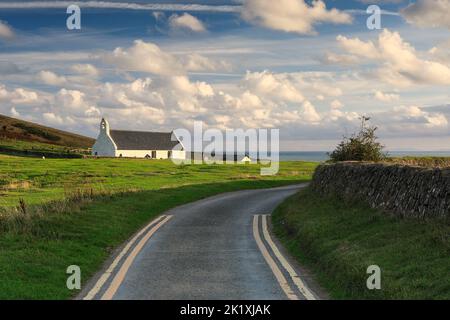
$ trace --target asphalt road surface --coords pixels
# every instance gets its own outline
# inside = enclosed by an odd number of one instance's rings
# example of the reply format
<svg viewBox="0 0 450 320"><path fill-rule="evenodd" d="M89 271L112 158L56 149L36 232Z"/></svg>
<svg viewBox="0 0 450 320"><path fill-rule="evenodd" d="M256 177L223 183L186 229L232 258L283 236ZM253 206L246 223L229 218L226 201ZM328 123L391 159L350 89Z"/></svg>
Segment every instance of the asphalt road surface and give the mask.
<svg viewBox="0 0 450 320"><path fill-rule="evenodd" d="M304 184L270 189L238 191L219 195L178 207L168 211L144 228L118 250L105 267L88 285L80 298L87 299L213 299L223 300L234 299L238 300L259 299L321 299L320 291L312 281L305 270L289 257L281 246L270 233L270 215L280 202L300 189Z"/></svg>

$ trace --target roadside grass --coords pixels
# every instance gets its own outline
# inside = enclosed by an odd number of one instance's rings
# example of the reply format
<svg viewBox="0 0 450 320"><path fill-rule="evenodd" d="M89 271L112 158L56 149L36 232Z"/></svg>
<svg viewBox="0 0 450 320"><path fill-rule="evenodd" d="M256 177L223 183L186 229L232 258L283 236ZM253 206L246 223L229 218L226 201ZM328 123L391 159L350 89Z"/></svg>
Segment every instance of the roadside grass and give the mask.
<svg viewBox="0 0 450 320"><path fill-rule="evenodd" d="M317 196L308 188L290 198L277 208L272 218L275 233L293 256L313 271L317 280L329 293L333 299L450 299L450 221L436 220L421 221L410 219L400 219L370 208L363 203L345 203L338 198ZM381 290L367 290L366 281L369 276L366 272L369 265L378 265L381 269Z"/></svg>
<svg viewBox="0 0 450 320"><path fill-rule="evenodd" d="M294 162L281 163L279 175L260 177L258 165L198 165L176 166L170 161L159 161L124 159L36 159L13 157L0 157L0 174L3 180L2 199L3 209L0 214L0 299L69 299L79 292L66 289L66 270L69 265L80 265L83 284L98 270L113 250L149 221L170 208L223 192L246 189L271 187L309 181L316 163ZM20 185L22 181L27 181L26 187L9 189L4 186ZM19 199L23 199L22 206L18 206Z"/></svg>
<svg viewBox="0 0 450 320"><path fill-rule="evenodd" d="M17 206L21 198L28 205L41 204L50 201L63 199L67 195L78 189L91 190L95 193L114 192L137 190L141 191L175 187L183 185L203 183L212 183L236 179L269 180L278 179L295 180L310 179L317 163L311 162L280 162L280 172L275 176L260 176L260 165L255 164L205 165L175 165L169 160L121 159L96 159L92 158L80 159L46 159L0 155L0 208Z"/></svg>

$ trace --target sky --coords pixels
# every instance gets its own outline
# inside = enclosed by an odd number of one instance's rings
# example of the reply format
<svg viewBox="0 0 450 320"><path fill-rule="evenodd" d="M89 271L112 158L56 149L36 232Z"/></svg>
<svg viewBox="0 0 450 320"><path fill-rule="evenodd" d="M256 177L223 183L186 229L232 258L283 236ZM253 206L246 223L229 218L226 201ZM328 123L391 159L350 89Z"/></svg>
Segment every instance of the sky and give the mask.
<svg viewBox="0 0 450 320"><path fill-rule="evenodd" d="M105 117L114 129L169 131L181 128L192 129L194 121L202 121L205 128L229 129L270 128L280 129L280 148L284 151L313 151L332 150L341 138L357 130L360 115L370 116L372 124L377 126L380 140L390 150L450 151L450 0L365 0L343 1L266 0L126 1L2 1L0 5L0 113L10 116L94 137L98 134L100 118ZM70 15L65 11L70 4L77 4L81 10L81 30L68 30L66 22ZM366 8L377 4L382 10L380 29L368 29Z"/></svg>

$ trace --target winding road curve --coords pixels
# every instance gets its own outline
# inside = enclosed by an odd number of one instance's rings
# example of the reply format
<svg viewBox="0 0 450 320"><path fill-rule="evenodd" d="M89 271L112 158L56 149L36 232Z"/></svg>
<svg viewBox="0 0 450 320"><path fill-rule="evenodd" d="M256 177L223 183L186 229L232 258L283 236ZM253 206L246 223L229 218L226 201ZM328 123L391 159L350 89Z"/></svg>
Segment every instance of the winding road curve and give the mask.
<svg viewBox="0 0 450 320"><path fill-rule="evenodd" d="M80 298L87 299L215 299L221 300L286 299L322 299L321 290L313 283L306 271L289 258L278 242L269 233L269 214L287 197L293 194L306 185L295 185L285 187L257 190L246 190L222 194L178 207L168 211L145 227L123 246L102 271L88 283L87 288L82 291Z"/></svg>

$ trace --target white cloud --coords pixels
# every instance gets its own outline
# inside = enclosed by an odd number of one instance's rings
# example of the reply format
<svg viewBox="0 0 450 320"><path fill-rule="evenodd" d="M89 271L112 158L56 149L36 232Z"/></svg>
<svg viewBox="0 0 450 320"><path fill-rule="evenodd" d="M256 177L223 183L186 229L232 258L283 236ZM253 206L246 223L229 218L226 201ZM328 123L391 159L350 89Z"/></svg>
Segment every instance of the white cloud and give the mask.
<svg viewBox="0 0 450 320"><path fill-rule="evenodd" d="M100 72L99 71L96 67L91 64L76 64L71 67L72 71L73 71L81 75L95 77L99 76Z"/></svg>
<svg viewBox="0 0 450 320"><path fill-rule="evenodd" d="M58 75L51 71L43 70L37 74L37 80L47 85L58 86L59 86L63 85L67 83L67 79L65 77L61 76Z"/></svg>
<svg viewBox="0 0 450 320"><path fill-rule="evenodd" d="M332 109L339 109L343 107L344 106L342 102L336 99L332 101L330 105Z"/></svg>
<svg viewBox="0 0 450 320"><path fill-rule="evenodd" d="M279 101L298 102L304 102L304 96L286 76L282 74L274 74L267 71L262 72L247 72L247 73L242 83L245 88L262 96L270 97Z"/></svg>
<svg viewBox="0 0 450 320"><path fill-rule="evenodd" d="M310 34L315 33L314 25L320 23L348 24L352 22L352 17L348 14L335 9L328 10L324 2L320 0L312 2L312 5L307 4L304 0L280 0L276 1L270 0L246 0L242 12L242 17L248 21L267 28L288 32L293 32L301 34Z"/></svg>
<svg viewBox="0 0 450 320"><path fill-rule="evenodd" d="M64 124L64 121L62 117L55 114L51 112L45 112L44 114L43 112L43 117L46 122L52 124L56 125L60 125Z"/></svg>
<svg viewBox="0 0 450 320"><path fill-rule="evenodd" d="M318 113L315 108L309 101L305 101L302 106L301 114L304 120L311 123L316 123L320 121L321 120L321 116Z"/></svg>
<svg viewBox="0 0 450 320"><path fill-rule="evenodd" d="M348 38L341 35L336 37L338 42L345 51L353 55L365 58L371 59L375 59L379 58L379 52L377 48L372 41L365 42L357 38Z"/></svg>
<svg viewBox="0 0 450 320"><path fill-rule="evenodd" d="M11 39L14 37L14 33L10 26L8 25L4 22L0 20L0 39Z"/></svg>
<svg viewBox="0 0 450 320"><path fill-rule="evenodd" d="M405 8L401 12L402 16L406 19L407 22L423 28L430 27L434 28L437 27L441 27L450 28L450 1L446 0L418 0L415 2L411 3Z"/></svg>
<svg viewBox="0 0 450 320"><path fill-rule="evenodd" d="M189 54L177 56L181 63L187 71L195 72L208 71L231 71L232 67L230 64L225 61L221 60L213 60L209 58L196 53L191 53L193 54Z"/></svg>
<svg viewBox="0 0 450 320"><path fill-rule="evenodd" d="M0 84L0 102L4 102L16 105L26 105L33 104L39 101L40 97L37 92L23 88L17 88L13 90L8 90L4 85Z"/></svg>
<svg viewBox="0 0 450 320"><path fill-rule="evenodd" d="M308 95L308 98L312 100L318 96L322 98L318 100L324 100L325 97L339 97L343 95L343 90L340 88L341 84L348 86L349 79L345 77L341 77L332 72L298 72L296 73L290 73L289 76L292 81L293 85L300 89L304 95Z"/></svg>
<svg viewBox="0 0 450 320"><path fill-rule="evenodd" d="M11 107L10 112L10 114L14 117L20 117L20 113L13 107Z"/></svg>
<svg viewBox="0 0 450 320"><path fill-rule="evenodd" d="M150 42L145 42L141 40L135 40L133 46L125 49L120 47L116 48L112 54L107 54L103 56L105 62L113 64L119 69L129 71L147 72L163 76L177 76L184 75L189 71L214 71L230 69L229 64L223 61L218 61L212 60L207 57L197 54L190 54L177 56L165 51L155 44Z"/></svg>
<svg viewBox="0 0 450 320"><path fill-rule="evenodd" d="M446 128L448 124L447 118L441 113L428 112L417 106L400 106L394 108L391 116L398 122L403 122L410 125L413 124L420 125L424 126L428 128L432 128L437 127Z"/></svg>
<svg viewBox="0 0 450 320"><path fill-rule="evenodd" d="M378 100L384 102L389 102L398 101L400 98L401 97L397 94L393 93L385 93L381 91L377 91L374 93L374 97Z"/></svg>
<svg viewBox="0 0 450 320"><path fill-rule="evenodd" d="M381 67L377 70L378 77L382 80L397 86L406 86L412 84L443 85L450 85L450 67L445 64L436 61L425 59L417 52L413 46L402 39L399 33L390 31L386 29L379 35L377 43L370 41L364 42L357 38L350 39L342 36L337 37L338 42L346 52L369 61L382 63Z"/></svg>
<svg viewBox="0 0 450 320"><path fill-rule="evenodd" d="M148 43L141 40L135 40L133 46L127 49L119 47L114 50L113 53L105 56L106 61L115 65L120 69L123 69L129 71L137 71L153 73L159 75L179 75L184 73L183 67L174 56L161 50L156 44L148 42Z"/></svg>
<svg viewBox="0 0 450 320"><path fill-rule="evenodd" d="M193 16L188 13L183 13L182 15L174 14L173 15L169 17L169 25L172 29L177 30L179 29L192 31L193 32L205 32L206 28L202 22L197 18Z"/></svg>
<svg viewBox="0 0 450 320"><path fill-rule="evenodd" d="M55 109L60 112L67 113L70 115L83 116L87 116L98 115L101 111L96 111L96 107L92 105L85 93L78 90L68 90L63 87L55 96L55 102L54 100Z"/></svg>

